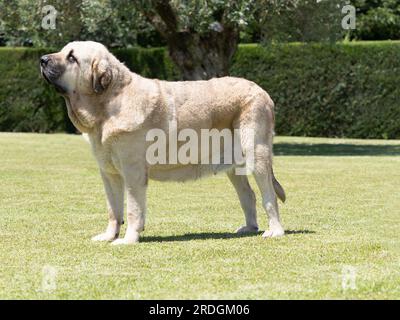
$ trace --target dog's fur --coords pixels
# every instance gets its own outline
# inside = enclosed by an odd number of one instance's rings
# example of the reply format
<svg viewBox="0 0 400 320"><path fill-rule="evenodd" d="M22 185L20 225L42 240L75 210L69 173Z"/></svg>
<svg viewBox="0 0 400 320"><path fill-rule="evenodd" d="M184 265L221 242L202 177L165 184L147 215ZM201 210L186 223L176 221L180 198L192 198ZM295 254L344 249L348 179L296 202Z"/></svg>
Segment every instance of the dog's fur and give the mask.
<svg viewBox="0 0 400 320"><path fill-rule="evenodd" d="M87 135L99 166L107 197L109 223L105 232L94 237L94 241L114 241L113 244L130 244L138 241L140 232L144 230L146 206L146 191L149 178L160 180L184 180L196 178L219 170L215 165L194 164L182 165L178 164L150 165L146 162L146 150L149 144L145 137L149 129L159 128L168 133L168 124L172 121L176 121L177 129L190 128L198 132L202 129L239 129L241 133L240 140L242 149L246 155L247 146L245 129L251 129L255 131L254 152L254 176L262 195L262 203L268 215L270 229L262 235L266 237L282 236L284 232L280 222L276 194L284 202L285 192L273 175L272 164L272 145L274 125L273 102L267 93L256 84L245 79L230 77L219 78L203 81L170 82L144 78L130 71L125 65L121 63L100 43L88 42L70 42L60 52L47 55L41 62L41 71L45 79L59 91L65 99L69 117L78 130ZM226 172L238 195L245 215L246 225L238 229L238 233L258 231L255 195L249 184L247 176L236 175L234 171L235 164ZM127 230L124 238L118 239L119 234L124 215L124 189L127 194Z"/></svg>

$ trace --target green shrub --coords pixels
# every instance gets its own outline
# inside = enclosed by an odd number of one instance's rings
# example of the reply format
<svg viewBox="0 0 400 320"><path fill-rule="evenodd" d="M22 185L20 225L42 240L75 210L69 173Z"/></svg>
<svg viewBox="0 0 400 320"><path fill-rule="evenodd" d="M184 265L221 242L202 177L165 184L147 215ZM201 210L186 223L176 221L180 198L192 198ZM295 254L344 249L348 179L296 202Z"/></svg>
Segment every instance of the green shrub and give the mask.
<svg viewBox="0 0 400 320"><path fill-rule="evenodd" d="M400 39L400 1L396 0L351 0L351 4L357 8L357 18L356 29L351 31L350 36L352 38L364 40L385 40L389 39L393 40Z"/></svg>
<svg viewBox="0 0 400 320"><path fill-rule="evenodd" d="M276 105L276 132L281 135L375 138L400 138L400 90L398 85L400 76L400 42L363 42L336 45L322 44L292 44L263 47L255 45L242 45L235 56L231 69L231 75L244 77L256 82L269 92ZM50 50L2 48L0 54L0 131L32 131L41 132L74 131L67 118L64 102L39 76L38 60L41 55ZM163 48L148 49L115 49L116 56L135 72L147 77L173 80L178 79L178 74Z"/></svg>
<svg viewBox="0 0 400 320"><path fill-rule="evenodd" d="M164 48L152 48L148 49L140 48L131 48L127 49L116 49L112 51L120 61L124 62L130 70L148 78L156 78L164 80L179 80L179 75L168 55Z"/></svg>
<svg viewBox="0 0 400 320"><path fill-rule="evenodd" d="M242 47L235 56L230 74L244 77L256 82L269 92L275 102L277 110L276 121L277 134L286 135L369 138L400 138L400 90L399 86L400 74L400 43L386 42L363 43L331 45L327 44L293 45L285 45L268 47L248 46Z"/></svg>
<svg viewBox="0 0 400 320"><path fill-rule="evenodd" d="M0 48L0 131L25 131L40 132L71 131L69 123L65 121L66 115L66 111L63 105L63 99L54 93L54 90L47 85L41 78L39 72L39 58L46 50Z"/></svg>

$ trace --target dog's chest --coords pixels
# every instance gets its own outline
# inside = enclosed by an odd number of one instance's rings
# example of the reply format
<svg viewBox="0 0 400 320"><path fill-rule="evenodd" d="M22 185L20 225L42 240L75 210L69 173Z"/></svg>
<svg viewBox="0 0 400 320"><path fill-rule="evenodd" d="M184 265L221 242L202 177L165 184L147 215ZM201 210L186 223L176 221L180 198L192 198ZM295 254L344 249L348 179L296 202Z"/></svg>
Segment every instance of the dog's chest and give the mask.
<svg viewBox="0 0 400 320"><path fill-rule="evenodd" d="M113 154L111 146L107 144L106 145L102 145L99 141L95 141L97 140L91 138L90 140L92 151L97 161L99 166L102 171L114 174L120 173L120 169L118 165L118 162L115 155Z"/></svg>

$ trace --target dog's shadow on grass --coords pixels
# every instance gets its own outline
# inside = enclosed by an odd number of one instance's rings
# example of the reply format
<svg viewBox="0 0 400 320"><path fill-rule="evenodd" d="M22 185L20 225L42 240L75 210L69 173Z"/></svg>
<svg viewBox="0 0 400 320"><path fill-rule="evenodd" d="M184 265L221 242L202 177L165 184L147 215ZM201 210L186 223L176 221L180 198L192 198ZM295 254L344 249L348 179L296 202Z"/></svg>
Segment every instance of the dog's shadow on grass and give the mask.
<svg viewBox="0 0 400 320"><path fill-rule="evenodd" d="M289 143L279 142L274 144L274 155L299 156L396 156L400 155L400 145L397 144L393 145L381 145L377 144L375 145L343 143Z"/></svg>
<svg viewBox="0 0 400 320"><path fill-rule="evenodd" d="M219 232L211 233L213 232L203 233L189 233L180 235L162 236L144 236L141 238L141 242L167 242L186 241L197 240L220 239L226 239L243 238L259 236L264 232L259 230L259 232L242 234L223 232ZM286 235L307 234L312 234L316 231L306 230L286 230L285 233Z"/></svg>

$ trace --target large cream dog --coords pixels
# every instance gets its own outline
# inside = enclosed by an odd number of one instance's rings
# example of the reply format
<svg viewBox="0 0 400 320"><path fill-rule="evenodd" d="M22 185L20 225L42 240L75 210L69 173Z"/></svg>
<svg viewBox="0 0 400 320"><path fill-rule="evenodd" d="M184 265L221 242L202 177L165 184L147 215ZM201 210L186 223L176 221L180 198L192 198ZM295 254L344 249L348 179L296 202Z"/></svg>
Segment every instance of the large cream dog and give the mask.
<svg viewBox="0 0 400 320"><path fill-rule="evenodd" d="M219 129L239 130L241 147L246 158L252 152L254 163L252 172L262 195L262 204L269 217L269 230L264 233L264 237L283 236L284 230L280 221L276 194L284 202L286 194L273 175L272 164L272 145L274 125L273 102L267 93L254 83L241 78L227 77L203 81L170 82L144 78L130 71L125 65L121 63L100 43L88 42L70 42L60 52L42 56L40 62L42 75L65 98L69 117L77 129L88 136L95 157L98 163L106 192L109 221L106 231L94 237L93 241L113 241L113 244L130 244L138 241L140 232L144 230L146 207L146 191L149 178L160 180L183 180L192 179L224 169L237 192L245 215L246 225L238 229L238 233L258 231L255 196L250 186L246 175L237 175L234 169L237 163L230 166L220 166L213 164L150 164L146 159L146 151L151 143L145 138L150 129L159 128L168 133L170 123L176 122L178 131L188 127L198 132L202 129ZM120 230L124 217L124 192L127 192L127 230L124 238L118 239ZM252 143L246 132L254 132Z"/></svg>

